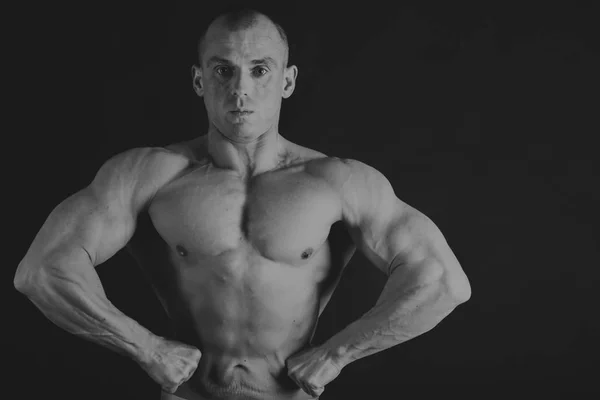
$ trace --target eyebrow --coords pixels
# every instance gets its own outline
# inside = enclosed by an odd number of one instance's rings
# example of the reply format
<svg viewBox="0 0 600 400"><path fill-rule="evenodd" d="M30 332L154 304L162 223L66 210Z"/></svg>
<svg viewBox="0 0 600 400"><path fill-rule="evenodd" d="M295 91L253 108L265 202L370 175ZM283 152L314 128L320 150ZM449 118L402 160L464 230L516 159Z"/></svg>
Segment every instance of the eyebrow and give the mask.
<svg viewBox="0 0 600 400"><path fill-rule="evenodd" d="M264 58L252 60L251 63L254 65L258 65L262 64L273 65L277 66L277 64L275 60L271 57L264 57Z"/></svg>
<svg viewBox="0 0 600 400"><path fill-rule="evenodd" d="M266 56L260 59L256 59L251 61L251 64L256 65L266 64L269 65L273 65L277 66L277 62L271 57ZM216 56L213 56L208 59L207 64L208 65L219 63L228 65L232 65L231 61L228 60L224 58Z"/></svg>
<svg viewBox="0 0 600 400"><path fill-rule="evenodd" d="M228 60L217 56L211 56L207 61L207 65L210 65L215 63L230 64L232 63Z"/></svg>

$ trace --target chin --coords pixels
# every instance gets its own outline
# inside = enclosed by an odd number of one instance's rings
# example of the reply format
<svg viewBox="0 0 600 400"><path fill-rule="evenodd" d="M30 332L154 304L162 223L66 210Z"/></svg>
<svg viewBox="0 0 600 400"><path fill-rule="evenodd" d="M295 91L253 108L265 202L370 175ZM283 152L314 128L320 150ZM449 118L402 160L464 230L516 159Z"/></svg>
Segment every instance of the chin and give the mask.
<svg viewBox="0 0 600 400"><path fill-rule="evenodd" d="M246 141L253 140L258 138L268 130L268 128L261 129L256 126L248 126L248 124L241 124L237 125L231 125L222 130L221 131L224 135L233 140L242 140Z"/></svg>

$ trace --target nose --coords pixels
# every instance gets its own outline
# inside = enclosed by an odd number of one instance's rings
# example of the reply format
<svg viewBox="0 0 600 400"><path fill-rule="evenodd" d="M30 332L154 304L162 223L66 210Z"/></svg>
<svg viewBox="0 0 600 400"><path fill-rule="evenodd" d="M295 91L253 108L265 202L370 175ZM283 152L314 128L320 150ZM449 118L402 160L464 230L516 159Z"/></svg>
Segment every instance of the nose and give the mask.
<svg viewBox="0 0 600 400"><path fill-rule="evenodd" d="M251 87L252 80L250 76L242 71L238 70L238 71L232 82L232 92L233 96L238 97L245 97L249 94Z"/></svg>

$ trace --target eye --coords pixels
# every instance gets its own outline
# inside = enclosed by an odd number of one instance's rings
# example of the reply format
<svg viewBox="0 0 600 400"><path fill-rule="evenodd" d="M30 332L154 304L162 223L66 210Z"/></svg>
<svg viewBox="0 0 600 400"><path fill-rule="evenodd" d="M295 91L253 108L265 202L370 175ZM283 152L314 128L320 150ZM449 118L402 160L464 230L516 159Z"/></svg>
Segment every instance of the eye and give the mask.
<svg viewBox="0 0 600 400"><path fill-rule="evenodd" d="M256 77L261 77L270 71L265 67L259 66L260 67L255 67L252 71L253 75Z"/></svg>
<svg viewBox="0 0 600 400"><path fill-rule="evenodd" d="M217 66L215 69L216 74L223 77L230 77L232 74L232 70L230 67L226 66Z"/></svg>

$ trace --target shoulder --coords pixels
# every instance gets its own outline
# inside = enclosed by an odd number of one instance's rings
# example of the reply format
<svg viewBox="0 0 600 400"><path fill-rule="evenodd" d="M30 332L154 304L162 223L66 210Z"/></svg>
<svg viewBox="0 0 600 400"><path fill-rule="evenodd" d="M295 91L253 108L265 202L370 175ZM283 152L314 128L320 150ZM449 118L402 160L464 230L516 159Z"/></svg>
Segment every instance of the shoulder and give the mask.
<svg viewBox="0 0 600 400"><path fill-rule="evenodd" d="M132 199L134 203L140 205L146 202L159 189L182 174L190 163L190 159L186 156L171 149L160 147L136 147L118 153L109 158L99 169L90 185L92 192L98 197L102 198L107 197L111 198Z"/></svg>
<svg viewBox="0 0 600 400"><path fill-rule="evenodd" d="M373 166L359 160L335 157L329 157L315 160L309 168L312 174L326 181L329 185L338 195L341 201L343 218L351 225L358 225L363 221L374 220L377 215L386 217L394 214L402 209L404 204L396 195L394 188L385 175Z"/></svg>
<svg viewBox="0 0 600 400"><path fill-rule="evenodd" d="M174 170L179 170L185 168L190 161L187 156L168 148L158 147L136 147L118 153L109 158L101 167L98 173L100 177L110 177L117 175L123 178L148 178L157 174L170 173Z"/></svg>
<svg viewBox="0 0 600 400"><path fill-rule="evenodd" d="M356 190L372 188L375 186L386 186L390 185L388 179L378 170L372 166L359 160L346 158L334 157L323 157L312 161L308 164L307 169L311 174L321 177L331 185L339 190Z"/></svg>

